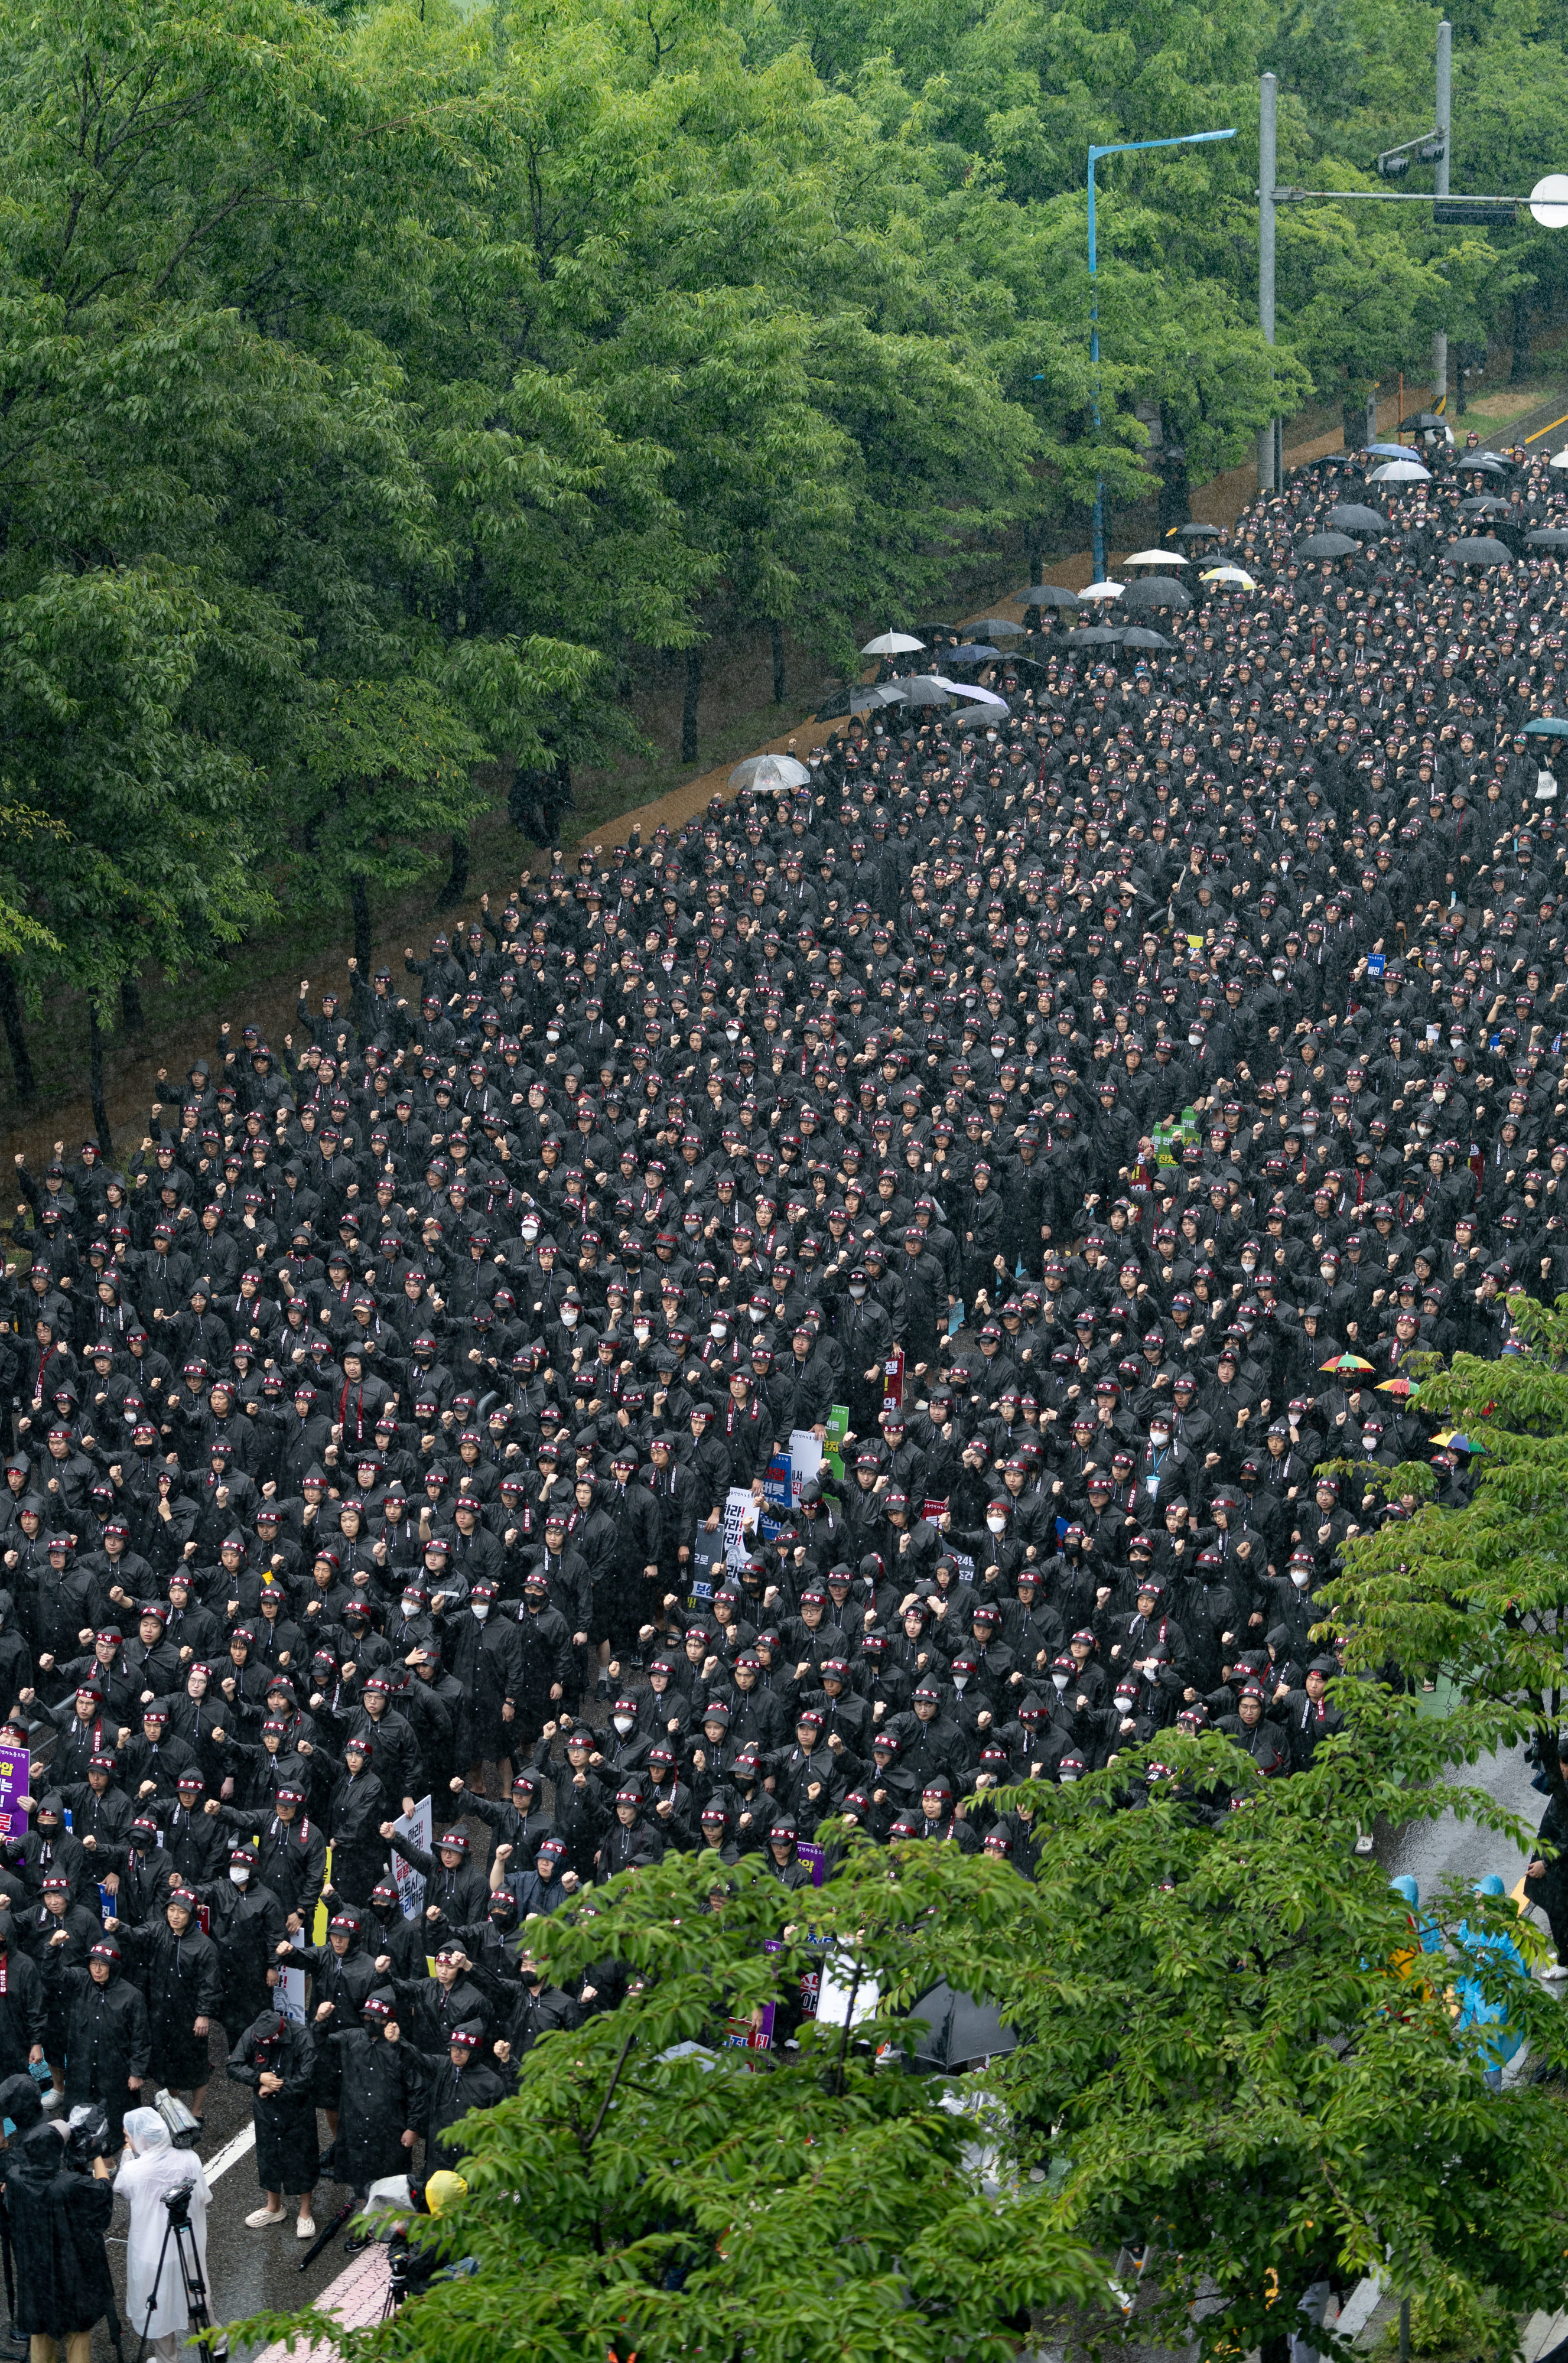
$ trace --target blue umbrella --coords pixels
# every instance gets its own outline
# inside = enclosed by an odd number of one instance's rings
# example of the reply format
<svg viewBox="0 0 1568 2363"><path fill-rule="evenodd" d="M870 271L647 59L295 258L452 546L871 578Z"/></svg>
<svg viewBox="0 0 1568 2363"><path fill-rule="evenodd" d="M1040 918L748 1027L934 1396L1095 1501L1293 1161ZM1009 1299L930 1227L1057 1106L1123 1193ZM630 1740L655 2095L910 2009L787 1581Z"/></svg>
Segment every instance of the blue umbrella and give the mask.
<svg viewBox="0 0 1568 2363"><path fill-rule="evenodd" d="M977 663L999 658L1001 651L994 646L983 643L973 643L961 646L949 651L947 660L951 662L966 663Z"/></svg>
<svg viewBox="0 0 1568 2363"><path fill-rule="evenodd" d="M1568 719L1555 716L1537 716L1525 725L1523 735L1563 738L1568 738Z"/></svg>
<svg viewBox="0 0 1568 2363"><path fill-rule="evenodd" d="M1411 447L1405 446L1401 443L1372 442L1363 447L1367 451L1382 457L1403 458L1408 459L1414 456Z"/></svg>

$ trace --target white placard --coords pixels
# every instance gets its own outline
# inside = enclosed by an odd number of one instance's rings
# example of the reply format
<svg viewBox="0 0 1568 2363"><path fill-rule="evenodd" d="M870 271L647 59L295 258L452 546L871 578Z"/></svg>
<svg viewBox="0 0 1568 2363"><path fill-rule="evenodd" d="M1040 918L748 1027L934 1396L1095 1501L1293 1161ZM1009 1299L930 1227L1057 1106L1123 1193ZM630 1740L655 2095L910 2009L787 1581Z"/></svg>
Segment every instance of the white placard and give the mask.
<svg viewBox="0 0 1568 2363"><path fill-rule="evenodd" d="M823 1447L812 1430L795 1430L790 1436L791 1507L798 1509L803 1485L818 1478L824 1456Z"/></svg>
<svg viewBox="0 0 1568 2363"><path fill-rule="evenodd" d="M724 1553L726 1567L742 1566L750 1555L751 1545L745 1530L749 1519L754 1531L758 1507L749 1488L730 1487L727 1492L723 1519Z"/></svg>
<svg viewBox="0 0 1568 2363"><path fill-rule="evenodd" d="M302 2026L306 2024L306 1971L302 1966L284 1968L279 1973L274 1990L275 2007L284 2017Z"/></svg>
<svg viewBox="0 0 1568 2363"><path fill-rule="evenodd" d="M426 1882L424 1874L395 1851L393 1857L395 1881L402 1913L406 1919L417 1918L423 1912ZM417 1804L412 1814L398 1817L393 1825L400 1836L428 1855L432 1850L433 1834L432 1801L428 1792Z"/></svg>

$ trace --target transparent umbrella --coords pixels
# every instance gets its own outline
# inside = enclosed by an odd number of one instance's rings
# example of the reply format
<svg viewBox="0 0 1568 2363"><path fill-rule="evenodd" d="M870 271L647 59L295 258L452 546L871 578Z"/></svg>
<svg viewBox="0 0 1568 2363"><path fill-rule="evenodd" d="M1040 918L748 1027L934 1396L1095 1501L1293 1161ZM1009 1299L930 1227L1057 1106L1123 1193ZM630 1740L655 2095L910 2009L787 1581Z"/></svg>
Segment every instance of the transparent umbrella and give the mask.
<svg viewBox="0 0 1568 2363"><path fill-rule="evenodd" d="M861 652L868 656L881 656L918 651L924 649L926 642L908 635L888 630L878 636L863 647Z"/></svg>
<svg viewBox="0 0 1568 2363"><path fill-rule="evenodd" d="M1081 600L1093 601L1108 601L1123 595L1127 586L1108 578L1090 584L1078 595Z"/></svg>
<svg viewBox="0 0 1568 2363"><path fill-rule="evenodd" d="M1408 459L1385 462L1371 471L1368 483L1394 484L1423 483L1431 482L1430 471L1418 462Z"/></svg>
<svg viewBox="0 0 1568 2363"><path fill-rule="evenodd" d="M1121 561L1125 566L1137 565L1149 565L1162 568L1185 566L1193 561L1175 550L1148 549L1129 556Z"/></svg>
<svg viewBox="0 0 1568 2363"><path fill-rule="evenodd" d="M728 786L736 792L746 786L760 792L784 790L809 783L811 774L806 766L787 754L768 753L743 760L731 771Z"/></svg>

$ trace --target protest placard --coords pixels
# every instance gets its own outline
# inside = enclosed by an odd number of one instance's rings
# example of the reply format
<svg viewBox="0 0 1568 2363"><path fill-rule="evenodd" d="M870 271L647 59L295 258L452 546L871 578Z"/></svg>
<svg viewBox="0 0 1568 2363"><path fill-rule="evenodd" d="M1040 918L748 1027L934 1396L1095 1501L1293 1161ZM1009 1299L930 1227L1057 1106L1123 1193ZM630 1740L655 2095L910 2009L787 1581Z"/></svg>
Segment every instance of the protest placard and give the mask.
<svg viewBox="0 0 1568 2363"><path fill-rule="evenodd" d="M26 1835L28 1818L18 1802L30 1793L30 1758L25 1749L0 1747L0 1837L19 1837Z"/></svg>
<svg viewBox="0 0 1568 2363"><path fill-rule="evenodd" d="M409 1920L417 1917L423 1912L426 1883L424 1874L395 1851L393 1856L395 1880L402 1914ZM428 1855L431 1850L433 1836L432 1800L428 1793L418 1801L412 1814L398 1817L393 1825L400 1836Z"/></svg>
<svg viewBox="0 0 1568 2363"><path fill-rule="evenodd" d="M306 1972L303 1967L287 1967L279 1971L273 1991L276 2008L283 2016L302 2026L306 2024Z"/></svg>

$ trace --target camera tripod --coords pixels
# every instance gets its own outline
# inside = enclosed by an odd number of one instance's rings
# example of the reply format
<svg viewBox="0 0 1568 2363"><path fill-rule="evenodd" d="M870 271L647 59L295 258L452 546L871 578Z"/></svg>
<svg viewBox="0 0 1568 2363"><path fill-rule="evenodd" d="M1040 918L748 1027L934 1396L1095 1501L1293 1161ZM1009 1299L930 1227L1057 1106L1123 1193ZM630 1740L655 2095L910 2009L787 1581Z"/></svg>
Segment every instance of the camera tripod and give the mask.
<svg viewBox="0 0 1568 2363"><path fill-rule="evenodd" d="M149 2334L171 2238L174 2240L177 2266L185 2285L189 2326L194 2332L214 2328L207 2300L207 2291L190 2213L190 2190L188 2185L164 2194L163 2202L168 2216L149 2299L137 2362L144 2363ZM227 2338L220 2335L208 2351L213 2363L228 2363L228 2352Z"/></svg>

